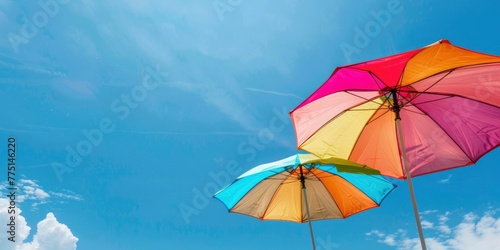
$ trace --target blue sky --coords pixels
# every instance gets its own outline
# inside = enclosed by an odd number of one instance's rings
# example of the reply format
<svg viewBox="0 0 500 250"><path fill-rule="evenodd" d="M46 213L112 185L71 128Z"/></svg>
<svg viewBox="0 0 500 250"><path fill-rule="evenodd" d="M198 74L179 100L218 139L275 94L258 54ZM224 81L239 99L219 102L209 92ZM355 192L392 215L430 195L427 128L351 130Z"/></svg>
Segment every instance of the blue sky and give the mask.
<svg viewBox="0 0 500 250"><path fill-rule="evenodd" d="M42 0L38 2L0 0L0 116L0 149L7 152L7 138L16 137L18 204L22 211L18 219L17 246L6 240L6 232L0 235L0 249L228 249L310 249L308 225L288 222L265 221L227 212L223 204L208 195L253 166L296 154L294 132L287 113L322 84L337 66L376 58L421 47L444 38L459 46L491 54L500 55L498 26L500 4L496 1L462 1L452 3L423 0L405 1L317 1L278 0L274 1L219 0L213 1L112 1ZM497 148L479 161L477 165L415 178L414 184L429 249L491 249L500 245L500 191L497 180L500 152ZM392 180L399 186L380 207L343 219L313 222L318 249L410 249L419 243L406 182ZM6 182L0 188L1 225L8 223ZM375 27L364 42L356 40L358 30L364 30L371 25ZM390 19L380 19L376 13L389 13Z"/></svg>

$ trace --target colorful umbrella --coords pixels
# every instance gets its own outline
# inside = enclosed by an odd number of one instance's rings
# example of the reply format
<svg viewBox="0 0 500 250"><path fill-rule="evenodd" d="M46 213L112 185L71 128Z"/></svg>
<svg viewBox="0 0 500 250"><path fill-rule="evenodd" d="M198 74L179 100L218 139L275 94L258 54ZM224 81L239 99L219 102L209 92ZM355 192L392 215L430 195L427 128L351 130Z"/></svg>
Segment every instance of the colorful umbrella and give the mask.
<svg viewBox="0 0 500 250"><path fill-rule="evenodd" d="M379 206L382 201L395 187L392 183L380 176L378 171L356 163L345 160L333 158L321 159L311 154L299 154L277 161L261 165L251 169L240 176L232 183L216 193L214 197L224 203L230 212L239 213L263 220L280 220L298 222L302 223L308 220L313 247L315 249L314 239L311 221L335 218L344 218L362 211Z"/></svg>
<svg viewBox="0 0 500 250"><path fill-rule="evenodd" d="M425 250L425 245L412 185L411 177L432 173L475 163L479 158L499 145L500 141L500 57L479 53L452 45L445 39L423 48L371 61L337 68L326 82L301 104L291 112L297 138L298 148L322 157L337 157L368 165L380 171L382 175L403 179L407 178L422 246Z"/></svg>

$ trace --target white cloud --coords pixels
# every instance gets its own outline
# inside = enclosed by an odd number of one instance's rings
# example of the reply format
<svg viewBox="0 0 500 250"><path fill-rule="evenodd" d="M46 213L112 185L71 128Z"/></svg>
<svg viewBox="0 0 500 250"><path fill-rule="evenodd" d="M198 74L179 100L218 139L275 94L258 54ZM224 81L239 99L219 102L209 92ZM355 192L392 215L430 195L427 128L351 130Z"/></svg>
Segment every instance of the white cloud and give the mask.
<svg viewBox="0 0 500 250"><path fill-rule="evenodd" d="M20 179L17 183L18 190L16 191L15 210L9 209L10 205L10 200L4 198L0 198L0 225L6 225L10 223L11 216L16 216L14 221L16 230L15 237L15 242L12 242L7 239L7 231L0 238L0 249L5 250L72 250L76 249L76 243L78 240L67 226L58 222L54 214L50 212L47 214L46 218L38 223L36 231L31 242L24 242L30 233L31 229L28 225L25 218L22 214L22 210L18 207L31 204L31 209L36 210L39 205L48 203L52 201L59 202L63 202L66 200L75 200L80 201L84 199L81 196L68 190L61 190L61 192L44 191L42 187L36 181L25 179ZM6 189L8 185L4 182L0 184L0 194L4 197L11 191Z"/></svg>
<svg viewBox="0 0 500 250"><path fill-rule="evenodd" d="M11 216L15 216L15 220L14 220L16 232L15 237L16 242L21 242L25 240L29 234L31 229L28 225L24 217L20 215L22 212L22 210L18 208L12 211L10 207L9 200L4 198L0 198L0 224L2 227L2 229L7 229L7 224L11 223L10 218ZM9 247L15 246L12 242L7 240L8 233L5 230L1 230L0 241L0 249L14 249Z"/></svg>
<svg viewBox="0 0 500 250"><path fill-rule="evenodd" d="M22 184L20 185L29 185L35 187L39 187L39 185L34 182L35 181L25 179L21 179L19 182Z"/></svg>
<svg viewBox="0 0 500 250"><path fill-rule="evenodd" d="M476 223L478 217L473 214L468 214L462 223L457 226L454 231L455 237L449 240L450 247L454 249L500 249L500 218L494 218L489 215L486 215L480 218L478 222Z"/></svg>
<svg viewBox="0 0 500 250"><path fill-rule="evenodd" d="M37 226L37 230L31 242L24 242L28 236L31 230L22 214L22 209L17 208L15 213L8 214L9 200L0 197L0 225L6 225L10 223L10 216L16 216L14 221L16 231L14 240L16 242L12 242L7 239L8 233L2 230L3 234L0 238L0 249L5 250L72 250L76 249L78 239L72 234L70 229L66 225L59 223L53 213L48 213L45 219L39 222Z"/></svg>
<svg viewBox="0 0 500 250"><path fill-rule="evenodd" d="M48 198L51 196L45 192L37 183L31 180L24 179L20 179L18 183L17 184L18 189L19 189L17 193L16 202L21 203L27 200L31 200L37 202L43 202ZM2 189L4 188L3 186Z"/></svg>
<svg viewBox="0 0 500 250"><path fill-rule="evenodd" d="M446 234L450 234L451 233L451 229L446 223L449 219L450 212L447 211L445 214L441 215L438 216L439 224L436 228L441 232Z"/></svg>
<svg viewBox="0 0 500 250"><path fill-rule="evenodd" d="M437 216L437 223L440 225L433 227L434 223L427 220L422 221L423 228L428 230L424 232L426 236L426 243L428 248L434 250L448 249L455 250L480 249L500 250L500 217L495 215L493 211L488 211L481 217L474 213L468 213L463 216L461 222L456 225L451 227L447 224L449 221L450 211ZM418 237L413 238L408 237L405 230L398 229L394 234L386 234L377 230L373 230L365 235L375 235L379 237L378 242L386 245L395 247L397 249L420 249L420 242Z"/></svg>
<svg viewBox="0 0 500 250"><path fill-rule="evenodd" d="M429 221L425 220L422 220L421 223L423 229L432 229L433 227L433 223Z"/></svg>
<svg viewBox="0 0 500 250"><path fill-rule="evenodd" d="M396 244L395 238L394 238L395 236L393 235L389 235L385 237L382 241L384 243L390 246L395 246Z"/></svg>
<svg viewBox="0 0 500 250"><path fill-rule="evenodd" d="M447 211L445 214L441 215L439 215L439 222L442 223L446 223L449 219L449 217L448 217L451 213Z"/></svg>
<svg viewBox="0 0 500 250"><path fill-rule="evenodd" d="M22 197L22 200L20 198L20 202L23 201L24 199L43 200L51 196L44 191L45 190L31 186L23 186L23 189L24 195L18 197Z"/></svg>
<svg viewBox="0 0 500 250"><path fill-rule="evenodd" d="M65 224L59 223L53 213L48 213L45 219L41 221L37 225L37 232L34 236L32 242L22 244L18 249L23 250L73 250L77 248L77 244L78 238L74 236L69 228Z"/></svg>
<svg viewBox="0 0 500 250"><path fill-rule="evenodd" d="M437 225L437 229L441 232L445 234L450 234L452 232L450 227L446 225L439 225L438 227Z"/></svg>
<svg viewBox="0 0 500 250"><path fill-rule="evenodd" d="M372 230L372 231L365 234L368 236L369 236L373 234L374 235L379 236L377 237L382 237L386 235L378 230Z"/></svg>
<svg viewBox="0 0 500 250"><path fill-rule="evenodd" d="M44 191L40 189L36 189L34 193L35 196L39 199L44 199L49 197L49 195Z"/></svg>
<svg viewBox="0 0 500 250"><path fill-rule="evenodd" d="M449 250L450 248L448 247L438 240L437 240L434 238L429 238L427 239L426 240L426 245L428 249L435 250ZM415 238L413 245L415 250L416 249L420 249L420 241L416 239Z"/></svg>

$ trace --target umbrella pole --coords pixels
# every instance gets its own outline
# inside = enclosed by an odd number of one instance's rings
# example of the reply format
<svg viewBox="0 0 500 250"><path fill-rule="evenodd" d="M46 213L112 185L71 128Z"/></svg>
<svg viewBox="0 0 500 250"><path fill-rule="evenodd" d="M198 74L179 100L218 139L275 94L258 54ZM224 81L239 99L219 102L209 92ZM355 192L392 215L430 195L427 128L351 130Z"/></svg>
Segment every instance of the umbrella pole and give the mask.
<svg viewBox="0 0 500 250"><path fill-rule="evenodd" d="M422 228L419 214L416 200L413 187L412 178L409 170L407 165L408 165L405 145L404 140L402 133L401 126L401 120L399 112L400 110L400 106L397 99L396 89L392 89L392 94L394 102L393 108L396 115L395 119L396 123L398 138L399 142L401 146L401 152L403 159L403 166L405 170L411 198L416 222L418 230L422 250L427 250L424 236Z"/></svg>
<svg viewBox="0 0 500 250"><path fill-rule="evenodd" d="M313 250L316 250L315 242L314 240L314 236L313 232L312 225L310 218L310 214L309 209L307 197L305 183L305 178L303 174L302 165L300 165L300 174L301 174L300 178L302 185L303 195L305 203L307 213L307 217L309 226L310 233L312 242Z"/></svg>

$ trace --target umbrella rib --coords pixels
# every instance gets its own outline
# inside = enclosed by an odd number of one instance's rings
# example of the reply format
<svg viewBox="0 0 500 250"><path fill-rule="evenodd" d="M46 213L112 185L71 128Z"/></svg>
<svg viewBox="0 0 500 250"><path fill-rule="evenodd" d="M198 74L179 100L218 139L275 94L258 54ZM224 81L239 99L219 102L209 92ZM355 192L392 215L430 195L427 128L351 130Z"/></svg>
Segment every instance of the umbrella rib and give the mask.
<svg viewBox="0 0 500 250"><path fill-rule="evenodd" d="M312 138L314 135L333 120L334 120L338 117L349 111L353 111L350 109L354 108L360 104L356 104L358 105L355 105L346 109L330 119L319 127L319 128L306 139L303 141L305 142ZM372 98L375 99L379 97L377 97ZM348 93L350 94L352 94L353 93ZM382 102L381 106L383 104ZM361 98L364 99L366 98ZM369 110L371 109L366 109ZM300 150L300 145L299 148ZM349 92L345 92L347 93ZM374 108L373 110L375 110Z"/></svg>
<svg viewBox="0 0 500 250"><path fill-rule="evenodd" d="M464 150L450 135L440 124L427 113L419 108L418 106L414 106L415 108L419 110L427 117L432 120L432 122L438 126L447 136L450 140L452 140L455 145L462 151L471 162L473 162L473 161L469 156ZM403 144L402 146L404 146Z"/></svg>
<svg viewBox="0 0 500 250"><path fill-rule="evenodd" d="M375 121L390 111L392 111L388 108L386 111L377 117L373 118L375 116L376 112L372 115L365 125L365 126ZM382 108L378 109L381 110L381 109Z"/></svg>
<svg viewBox="0 0 500 250"><path fill-rule="evenodd" d="M379 88L379 91L381 91L385 88L383 86L379 86L376 80L377 78L382 84L383 82L374 72L370 71L368 71L370 75Z"/></svg>
<svg viewBox="0 0 500 250"><path fill-rule="evenodd" d="M377 112L374 112L363 126L361 130L358 134L356 139L354 145L357 144L357 143L359 139L363 133L363 132L366 128L368 124L378 119L390 111L390 109L387 109L384 113L377 117L373 118ZM350 159L353 153L354 146L351 150L347 159ZM381 106L386 102L388 102L387 98L381 105Z"/></svg>
<svg viewBox="0 0 500 250"><path fill-rule="evenodd" d="M346 217L343 212L338 205L338 204L335 198L332 194L328 191L328 193L334 202L335 206L339 209L338 210L341 214L343 219L347 218ZM312 174L318 178L318 179L325 189L327 190L329 190L328 189L324 183L315 173L311 171ZM331 174L332 176L330 177L334 177L336 174L331 173L327 171L317 168L318 169L322 171L322 172L326 172Z"/></svg>
<svg viewBox="0 0 500 250"><path fill-rule="evenodd" d="M388 101L388 99L385 99L380 105L380 106L377 110L383 109L381 108L385 103L389 104L387 106L387 111L384 112L384 113L377 117L373 119L373 116L374 116L376 112L374 113L372 117L370 117L370 118L364 126L363 129L360 134L361 134L365 127L370 123L378 119L387 113L390 109L390 104ZM378 76L374 75L376 74L370 71L370 74L376 83L374 76L375 77L380 80L381 83L383 83ZM382 89L379 85L379 91L383 92L383 87ZM351 153L350 156L352 153L351 151ZM359 140L359 137L358 138Z"/></svg>
<svg viewBox="0 0 500 250"><path fill-rule="evenodd" d="M381 84L383 82L376 74L371 71L370 71L349 66L338 66L328 78L329 79L338 71L344 68L349 68L349 69L361 71L366 72L370 75L376 84L379 88L379 92L383 89L378 83L376 80L377 78ZM319 89L327 83L325 82L302 102L296 107L288 113L292 113L300 107L307 101L309 100L309 98L319 91ZM345 92L358 97L367 101L373 101L353 94L348 92L351 91L374 91L372 90L361 89L359 90L351 89L348 91L346 90L342 90Z"/></svg>
<svg viewBox="0 0 500 250"><path fill-rule="evenodd" d="M377 76L374 72L369 70L357 68L356 65L362 64L363 62L360 63L346 66L343 67L345 67L362 71L367 72L369 73L372 78L373 78L375 83L376 83L379 88L380 92L381 91L385 88L383 87L388 87L381 79L381 78ZM377 79L378 79L380 83L385 84L385 86L380 86L376 80ZM400 80L401 82L402 77L401 75Z"/></svg>
<svg viewBox="0 0 500 250"><path fill-rule="evenodd" d="M425 92L427 93L422 93L420 94L432 95L436 95L443 96L443 98L432 100L424 102L417 103L413 102L412 104L405 106L414 106L420 104L428 103L430 102L439 101L445 99L454 97L458 97L472 101L480 103L497 108L499 108L500 107L480 100L471 98L466 96L460 95L443 93L431 92Z"/></svg>
<svg viewBox="0 0 500 250"><path fill-rule="evenodd" d="M340 67L341 68L347 68L355 70L358 70L363 72L367 72L372 78L376 84L379 88L380 92L384 87L385 86L381 86L377 83L379 82L382 83L384 83L373 71L359 68L356 67L357 64L353 65L351 65ZM357 63L360 64L362 63ZM376 81L378 80L378 82ZM384 85L386 86L388 85Z"/></svg>
<svg viewBox="0 0 500 250"><path fill-rule="evenodd" d="M410 102L423 94L433 94L444 95L437 93L430 93L426 91L433 87L453 72L458 69L463 68L470 66L482 65L489 64L496 64L494 63L482 63L480 64L469 65L457 67L450 69L444 70L428 76L419 80L421 81L440 74L448 71L448 73L443 76L428 87L422 91L415 91L416 95L412 98L408 99L402 96L408 103L412 103ZM427 113L420 109L417 105L425 103L432 102L445 99L450 98L454 96L458 96L460 95L448 95L445 97L440 99L419 103L409 104L419 110L424 115L428 117L442 130L464 154L471 162L475 162L471 158L457 142L452 138L448 132ZM399 84L400 90L402 86L402 81L404 73L404 69ZM466 99L483 103L485 103L477 100L462 96L461 97ZM412 112L417 113L417 112L406 110ZM410 58L407 63L412 59ZM412 91L406 91L409 92L414 92ZM492 104L487 104L490 105Z"/></svg>
<svg viewBox="0 0 500 250"><path fill-rule="evenodd" d="M384 196L380 202L381 203L378 203L375 201L363 191L355 186L350 182L340 175L336 175L341 178L354 187L362 193L377 205L376 207L379 207L381 207L380 206L385 198L395 189L394 184L390 183L393 185L393 189L388 193ZM370 207L372 208L368 208L354 213L344 218L346 218L353 215L370 209L375 208L375 207Z"/></svg>
<svg viewBox="0 0 500 250"><path fill-rule="evenodd" d="M282 172L278 172L273 175L269 176L265 178L264 178L258 182L251 188L236 202L234 204L231 208L228 208L228 211L231 212L232 212L231 210L239 203L244 199L246 195L254 189L264 181L270 179L271 179L276 176L282 174ZM231 185L241 179L237 179L237 180L230 184ZM288 179L285 176L284 180ZM214 197L218 199L218 198L214 196ZM253 215L252 217L254 217Z"/></svg>
<svg viewBox="0 0 500 250"><path fill-rule="evenodd" d="M427 48L424 48L417 52L408 59L404 64L404 66L401 72L400 78L397 84L396 83L396 88L397 88L401 89L403 80L405 73L407 67L409 62L424 50Z"/></svg>
<svg viewBox="0 0 500 250"><path fill-rule="evenodd" d="M457 69L455 68L450 70L449 71L449 72L441 77L441 78L436 81L428 87L422 91L419 92L421 93L414 98L412 99L414 99L420 95L420 94L425 93L431 88L433 87L440 82L449 75ZM437 75L439 74L435 74L433 75ZM411 101L410 99L409 101Z"/></svg>
<svg viewBox="0 0 500 250"><path fill-rule="evenodd" d="M416 107L414 106L419 105L433 102L438 101L444 100L447 99L454 97L453 95L443 95L436 93L425 93L431 95L433 94L442 96L444 97L432 100L420 102L416 103L418 102L407 103L409 104L405 105L406 107L410 106L411 107ZM419 114L421 114L414 111L408 110L406 110L406 111L415 113Z"/></svg>
<svg viewBox="0 0 500 250"><path fill-rule="evenodd" d="M404 99L409 103L413 100L420 96L421 95L425 93L427 93L428 90L433 87L445 78L455 70L456 69L452 69L446 74L438 80L432 84L424 90L423 91L419 91L413 92L417 94L412 98L410 99L404 98L406 97L400 96ZM436 73L435 75L437 75Z"/></svg>
<svg viewBox="0 0 500 250"><path fill-rule="evenodd" d="M422 48L417 52L410 57L406 62L404 67L403 68L400 78L398 85L400 89L402 86L402 84L406 68L407 67L409 62L418 55L421 54L422 51L426 50L432 46L427 46L423 48ZM441 43L442 43L442 40L438 41Z"/></svg>
<svg viewBox="0 0 500 250"><path fill-rule="evenodd" d="M304 201L304 205L308 207L305 208L307 213L309 213L308 216L308 222L310 222L312 221L310 213L306 210L309 210L312 204L305 200L309 198L312 200L314 196L303 196L303 194L305 193L301 192L301 219L303 214L302 201ZM309 165L308 173L310 173L314 176L319 179L313 172L314 169L310 166L315 163L313 163ZM304 180L305 190L306 194L307 192L307 187L306 183L308 183L314 181L309 179L309 181ZM308 168L304 165L304 166L306 169ZM307 177L306 178L307 180ZM309 186L310 188L310 185Z"/></svg>
<svg viewBox="0 0 500 250"><path fill-rule="evenodd" d="M420 115L426 115L423 113L411 110L405 109L405 113L406 112L412 113Z"/></svg>
<svg viewBox="0 0 500 250"><path fill-rule="evenodd" d="M379 206L381 205L374 200L362 190L357 187L354 185L349 181L342 176L341 175L337 175L338 177L342 179L348 183L352 186L359 190L362 193L372 201Z"/></svg>
<svg viewBox="0 0 500 250"><path fill-rule="evenodd" d="M376 99L380 97L377 96L373 98L368 99L353 93L350 92L353 91L357 91L355 90L344 90L346 91L342 91L344 92L356 97L357 97L364 100L368 102L371 102L377 104L383 104L385 101L381 103L375 102ZM369 90L372 91L374 90ZM361 110L363 109L358 109ZM368 110L367 108L366 110Z"/></svg>
<svg viewBox="0 0 500 250"><path fill-rule="evenodd" d="M286 177L285 177L279 185L275 192L273 193L272 197L268 203L266 208L261 218L258 219L264 220L264 218L266 215L269 208L270 204L272 204L277 194L283 185L286 180L291 177L291 173ZM302 221L301 222L302 224Z"/></svg>
<svg viewBox="0 0 500 250"><path fill-rule="evenodd" d="M328 78L329 80L335 73L343 68L347 68L360 71L367 72L371 75L372 78L376 77L382 83L383 83L373 72L362 69L346 66L338 66ZM290 113L290 114L297 110L299 108L305 103L316 93L327 83L325 81L323 84L310 95L296 107L288 113ZM363 99L367 101L371 101L374 99L367 99L363 97L351 93L348 91L372 91L374 90L360 89L358 90L354 89L351 89L347 90L341 90L344 92L348 93L361 99ZM382 89L374 78L374 82L377 83L378 88L379 86L379 91L383 90ZM334 94L332 93L331 93L327 95ZM340 92L342 91L337 91Z"/></svg>
<svg viewBox="0 0 500 250"><path fill-rule="evenodd" d="M300 107L310 99L315 93L319 92L319 90L326 82L324 83L310 95L304 100L296 107L288 113L292 113ZM342 68L344 67L338 67L336 68L335 68L331 75L327 78L327 80L331 78L334 74Z"/></svg>
<svg viewBox="0 0 500 250"><path fill-rule="evenodd" d="M415 82L410 83L412 84L407 84L409 85L414 84L418 82L426 79L437 75L448 71L453 71L458 69L470 67L477 66L484 66L492 64L500 64L500 62L485 62L481 63L478 63L466 65L454 67L455 68L447 69L443 70L427 76ZM400 87L402 86L402 82L400 83ZM403 73L404 75L404 70ZM400 79L402 80L402 78ZM411 61L411 58L410 59Z"/></svg>
<svg viewBox="0 0 500 250"><path fill-rule="evenodd" d="M353 112L356 111L370 111L384 109L382 108L368 108L370 109L366 108L368 109L354 109L348 110ZM387 110L390 110L388 107Z"/></svg>

